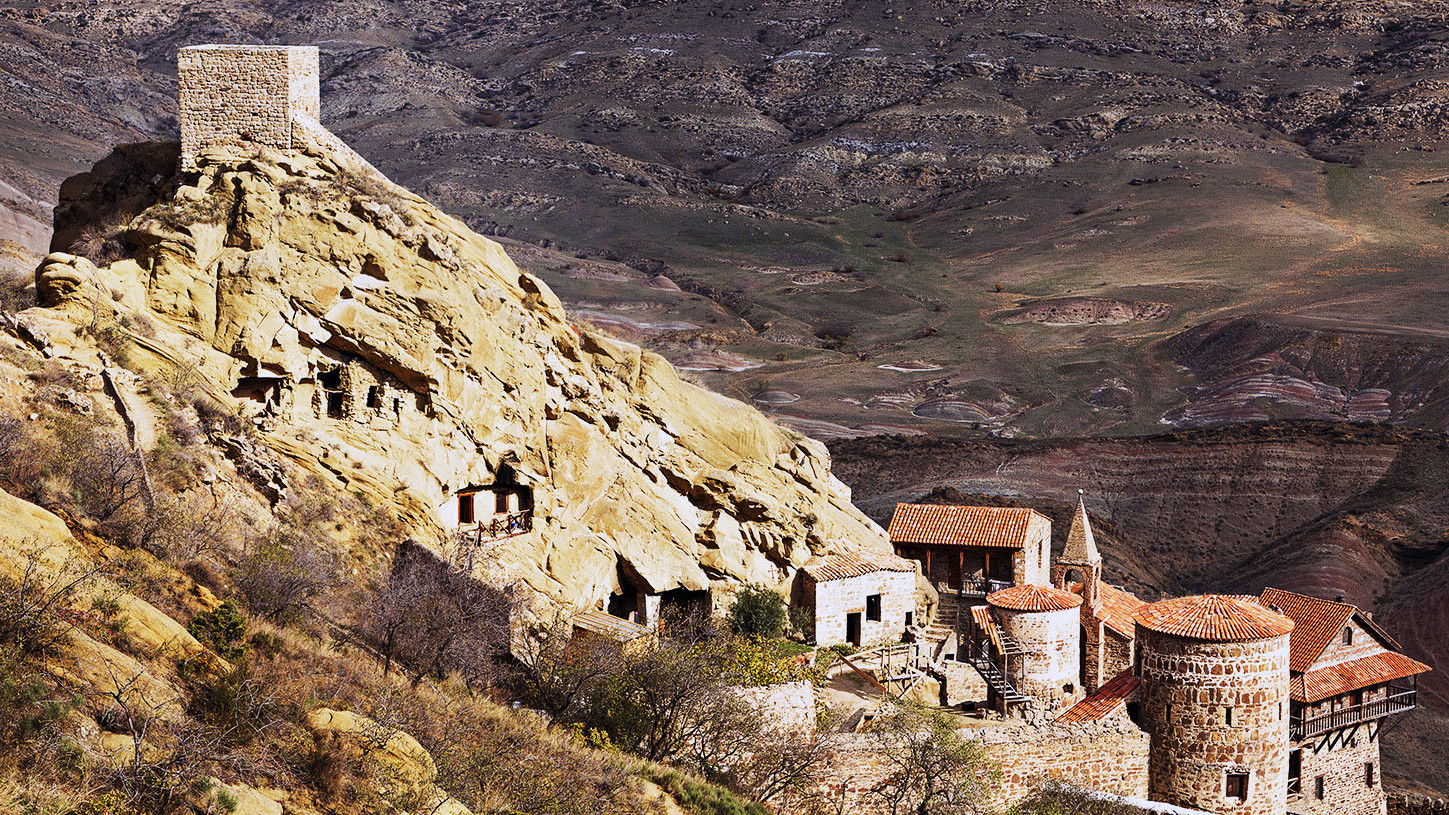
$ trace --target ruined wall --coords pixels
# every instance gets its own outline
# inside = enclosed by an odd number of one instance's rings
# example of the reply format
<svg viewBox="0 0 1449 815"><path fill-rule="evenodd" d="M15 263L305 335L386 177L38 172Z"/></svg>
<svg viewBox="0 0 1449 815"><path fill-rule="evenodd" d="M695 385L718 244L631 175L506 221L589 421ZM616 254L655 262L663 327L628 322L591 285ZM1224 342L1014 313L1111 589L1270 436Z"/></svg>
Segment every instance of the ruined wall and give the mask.
<svg viewBox="0 0 1449 815"><path fill-rule="evenodd" d="M906 612L916 613L916 577L914 572L880 571L861 576L817 583L807 579L806 592L813 591L815 607L815 641L822 647L846 642L847 615L859 613L861 621L861 644L898 641L905 631ZM873 621L866 618L866 597L881 594L881 620Z"/></svg>
<svg viewBox="0 0 1449 815"><path fill-rule="evenodd" d="M1386 811L1386 798L1382 784L1377 723L1366 724L1332 732L1293 746L1301 749L1301 794L1294 808L1296 812L1315 815L1383 815ZM1372 763L1374 783L1370 784L1366 765ZM1323 778L1323 797L1319 799L1317 779Z"/></svg>
<svg viewBox="0 0 1449 815"><path fill-rule="evenodd" d="M1006 671L1019 691L1031 697L1033 701L1024 706L1027 717L1033 719L1050 718L1083 698L1080 680L1080 615L1077 607L1051 611L1032 612L993 607L993 612L1004 632L1020 644L1025 653L1009 657Z"/></svg>
<svg viewBox="0 0 1449 815"><path fill-rule="evenodd" d="M1203 642L1152 631L1139 625L1143 710L1152 739L1151 796L1155 800L1230 815L1282 815L1286 807L1288 720L1288 635L1248 642ZM1247 799L1229 798L1227 786L1229 774L1247 774Z"/></svg>
<svg viewBox="0 0 1449 815"><path fill-rule="evenodd" d="M1001 810L1024 798L1043 780L1054 777L1076 786L1139 798L1148 795L1148 735L1134 726L1126 717L1119 716L1100 722L1065 725L1029 725L957 731L965 738L981 742L991 763L1000 771L1000 782L989 805ZM820 790L828 790L830 799L846 811L863 815L882 815L885 811L866 793L894 770L887 754L890 743L871 733L845 735L837 747L828 775L820 780Z"/></svg>
<svg viewBox="0 0 1449 815"><path fill-rule="evenodd" d="M1392 793L1387 796L1387 809L1388 815L1449 815L1449 802L1441 798L1432 798L1424 796L1406 793Z"/></svg>
<svg viewBox="0 0 1449 815"><path fill-rule="evenodd" d="M212 147L268 146L277 149L294 148L293 122L302 116L316 120L320 115L318 53L314 46L249 46L201 45L181 49L178 54L179 106L183 164L188 164L199 152Z"/></svg>
<svg viewBox="0 0 1449 815"><path fill-rule="evenodd" d="M778 734L812 739L817 731L817 715L814 690L809 682L799 681L758 687L743 687L735 689L736 693L761 714L769 730Z"/></svg>

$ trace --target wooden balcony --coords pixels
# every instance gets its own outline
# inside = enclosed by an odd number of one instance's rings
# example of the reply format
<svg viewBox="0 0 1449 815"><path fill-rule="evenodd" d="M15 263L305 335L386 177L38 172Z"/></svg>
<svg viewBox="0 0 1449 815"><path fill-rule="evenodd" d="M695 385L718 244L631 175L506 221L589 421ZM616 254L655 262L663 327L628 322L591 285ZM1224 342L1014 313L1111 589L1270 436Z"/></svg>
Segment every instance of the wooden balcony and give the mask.
<svg viewBox="0 0 1449 815"><path fill-rule="evenodd" d="M1290 716L1290 738L1296 741L1339 729L1365 723L1412 710L1416 707L1416 687L1390 686L1386 698L1344 708L1305 718L1301 712Z"/></svg>

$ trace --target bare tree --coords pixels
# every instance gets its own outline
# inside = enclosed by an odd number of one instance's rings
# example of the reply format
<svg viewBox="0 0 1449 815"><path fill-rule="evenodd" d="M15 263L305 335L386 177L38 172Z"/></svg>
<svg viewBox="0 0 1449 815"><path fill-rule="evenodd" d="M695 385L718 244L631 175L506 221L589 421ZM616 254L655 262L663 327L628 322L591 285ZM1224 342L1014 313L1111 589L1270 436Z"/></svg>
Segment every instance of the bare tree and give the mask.
<svg viewBox="0 0 1449 815"><path fill-rule="evenodd" d="M42 545L33 541L21 543L20 549L25 552L24 563L18 577L0 575L0 643L11 644L30 654L45 654L53 652L75 626L78 616L73 613L72 606L81 592L95 581L101 569L96 566L83 566L73 559L58 567L49 564Z"/></svg>
<svg viewBox="0 0 1449 815"><path fill-rule="evenodd" d="M415 685L428 675L440 678L453 671L471 683L491 683L498 675L498 665L510 651L513 618L522 597L514 587L497 588L473 579L411 540L399 547L385 586L376 599L370 621L373 637L384 656L384 671L389 671L395 660L409 665Z"/></svg>
<svg viewBox="0 0 1449 815"><path fill-rule="evenodd" d="M955 815L986 812L987 798L993 782L991 769L982 746L958 736L945 715L913 707L901 707L876 721L875 729L881 740L882 755L888 767L888 775L867 791L867 797L890 815Z"/></svg>
<svg viewBox="0 0 1449 815"><path fill-rule="evenodd" d="M336 555L313 541L311 537L282 526L253 542L238 566L235 579L252 612L266 619L283 619L305 606L337 582L338 568Z"/></svg>
<svg viewBox="0 0 1449 815"><path fill-rule="evenodd" d="M599 682L617 669L621 654L619 647L599 638L573 638L575 615L560 611L548 621L539 623L518 640L513 651L517 659L514 673L514 683L517 693L528 704L546 711L555 721L570 721L576 718Z"/></svg>
<svg viewBox="0 0 1449 815"><path fill-rule="evenodd" d="M130 738L128 753L117 757L100 757L99 766L109 765L112 785L125 792L133 808L156 815L168 815L197 793L208 789L213 772L225 769L234 772L256 771L253 758L232 748L252 738L247 732L259 726L258 721L243 716L205 722L179 715L182 699L176 695L158 695L144 672L126 673L108 665L109 689L92 691L102 709L98 721L109 730ZM253 683L252 689L262 694L260 686Z"/></svg>
<svg viewBox="0 0 1449 815"><path fill-rule="evenodd" d="M69 473L77 502L83 511L103 524L110 521L123 511L145 502L148 496L145 474L135 453L125 441L110 434L98 432L92 434L87 449L77 458Z"/></svg>

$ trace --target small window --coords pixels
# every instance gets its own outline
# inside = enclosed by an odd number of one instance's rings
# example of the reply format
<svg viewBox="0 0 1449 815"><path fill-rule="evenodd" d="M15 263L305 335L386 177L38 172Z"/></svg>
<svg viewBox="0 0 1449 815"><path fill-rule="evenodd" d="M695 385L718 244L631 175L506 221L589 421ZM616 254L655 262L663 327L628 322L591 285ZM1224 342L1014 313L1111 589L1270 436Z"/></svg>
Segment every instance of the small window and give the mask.
<svg viewBox="0 0 1449 815"><path fill-rule="evenodd" d="M1325 776L1316 776L1314 783L1314 795L1317 800L1323 800L1325 797Z"/></svg>
<svg viewBox="0 0 1449 815"><path fill-rule="evenodd" d="M880 621L882 618L882 597L879 593L866 596L866 619L870 621Z"/></svg>
<svg viewBox="0 0 1449 815"><path fill-rule="evenodd" d="M1364 766L1365 774L1365 784L1370 787L1374 786L1376 782L1375 773L1375 766L1373 762L1366 762Z"/></svg>
<svg viewBox="0 0 1449 815"><path fill-rule="evenodd" d="M1063 686L1063 692L1069 695L1075 693L1075 687L1073 683L1068 683Z"/></svg>
<svg viewBox="0 0 1449 815"><path fill-rule="evenodd" d="M342 369L339 367L326 371L319 372L318 377L318 381L324 389L336 390L342 387L341 380Z"/></svg>
<svg viewBox="0 0 1449 815"><path fill-rule="evenodd" d="M340 391L332 391L326 393L326 397L327 415L331 418L343 419L344 407L344 393Z"/></svg>
<svg viewBox="0 0 1449 815"><path fill-rule="evenodd" d="M1226 796L1231 799L1235 799L1239 801L1246 801L1248 790L1248 773L1228 773L1226 777Z"/></svg>
<svg viewBox="0 0 1449 815"><path fill-rule="evenodd" d="M379 409L381 406L381 400L378 386L369 386L367 393L366 402L367 409Z"/></svg>
<svg viewBox="0 0 1449 815"><path fill-rule="evenodd" d="M509 510L509 495L507 491L500 490L495 493L495 514L506 514Z"/></svg>
<svg viewBox="0 0 1449 815"><path fill-rule="evenodd" d="M395 415L400 415L402 411L402 398L394 397L392 408Z"/></svg>
<svg viewBox="0 0 1449 815"><path fill-rule="evenodd" d="M1348 646L1352 645L1353 639L1352 627L1345 627L1342 632L1342 643L1344 646Z"/></svg>
<svg viewBox="0 0 1449 815"><path fill-rule="evenodd" d="M905 626L910 628L913 624L913 612L907 611L905 614Z"/></svg>
<svg viewBox="0 0 1449 815"><path fill-rule="evenodd" d="M1230 727L1233 723L1233 708L1230 706L1224 708L1224 724Z"/></svg>
<svg viewBox="0 0 1449 815"><path fill-rule="evenodd" d="M475 519L474 494L468 493L458 495L458 518L460 524L469 524L474 523Z"/></svg>

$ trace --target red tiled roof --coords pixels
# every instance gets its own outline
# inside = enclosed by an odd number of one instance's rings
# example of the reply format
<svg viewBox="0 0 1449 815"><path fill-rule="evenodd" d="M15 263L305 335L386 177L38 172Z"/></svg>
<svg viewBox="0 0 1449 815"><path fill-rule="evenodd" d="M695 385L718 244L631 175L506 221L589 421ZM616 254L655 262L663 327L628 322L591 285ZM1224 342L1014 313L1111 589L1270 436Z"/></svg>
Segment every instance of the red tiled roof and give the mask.
<svg viewBox="0 0 1449 815"><path fill-rule="evenodd" d="M1119 634L1130 639L1135 637L1134 614L1147 603L1131 593L1103 582L1099 584L1098 594L1102 604L1102 621L1110 628ZM1079 582L1068 585L1069 590L1084 597L1084 584Z"/></svg>
<svg viewBox="0 0 1449 815"><path fill-rule="evenodd" d="M891 553L880 550L857 547L838 551L824 556L820 563L804 566L806 573L817 582L824 582L861 576L881 571L904 572L914 572L916 568L915 561L899 557Z"/></svg>
<svg viewBox="0 0 1449 815"><path fill-rule="evenodd" d="M1352 605L1312 597L1275 588L1266 588L1259 599L1263 605L1277 608L1280 612L1294 621L1295 628L1290 640L1290 670L1294 672L1308 671L1334 637L1338 635L1356 614L1364 626L1384 639L1390 648L1398 649L1399 645L1385 632Z"/></svg>
<svg viewBox="0 0 1449 815"><path fill-rule="evenodd" d="M1396 652L1387 651L1314 670L1292 678L1290 686L1291 699L1309 704L1354 690L1430 671L1431 667Z"/></svg>
<svg viewBox="0 0 1449 815"><path fill-rule="evenodd" d="M1289 634L1294 626L1292 620L1258 604L1255 599L1216 595L1202 595L1166 600L1143 606L1133 616L1138 625L1150 630L1196 640L1219 642L1234 642L1264 639Z"/></svg>
<svg viewBox="0 0 1449 815"><path fill-rule="evenodd" d="M996 652L1000 652L1002 647L997 626L988 606L973 606L970 610L973 621L977 627L986 633Z"/></svg>
<svg viewBox="0 0 1449 815"><path fill-rule="evenodd" d="M1134 675L1130 668L1121 672L1099 688L1096 692L1082 700L1059 716L1054 723L1086 722L1102 720L1123 706L1127 700L1140 684L1140 679Z"/></svg>
<svg viewBox="0 0 1449 815"><path fill-rule="evenodd" d="M900 504L896 508L889 527L889 535L892 543L1011 548L1022 548L1025 544L1029 525L1034 516L1050 522L1047 516L1027 508Z"/></svg>
<svg viewBox="0 0 1449 815"><path fill-rule="evenodd" d="M1037 612L1062 610L1075 608L1083 604L1083 598L1072 593L1052 588L1033 585L1019 585L995 592L987 596L987 602L994 606L1018 611Z"/></svg>

